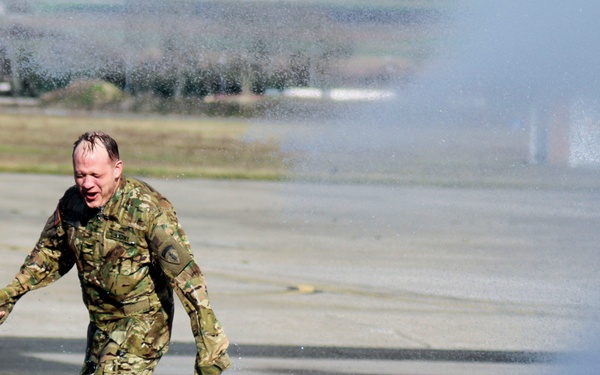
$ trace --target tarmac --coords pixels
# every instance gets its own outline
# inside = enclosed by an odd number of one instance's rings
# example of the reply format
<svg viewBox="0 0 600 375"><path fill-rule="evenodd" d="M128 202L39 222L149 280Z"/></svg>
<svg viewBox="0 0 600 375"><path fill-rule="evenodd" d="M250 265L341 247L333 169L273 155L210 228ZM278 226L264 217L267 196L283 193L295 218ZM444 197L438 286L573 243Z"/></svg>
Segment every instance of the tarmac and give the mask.
<svg viewBox="0 0 600 375"><path fill-rule="evenodd" d="M505 189L325 184L278 182L192 180L147 180L173 202L207 280L211 302L232 343L230 351L234 364L229 374L361 374L576 374L586 360L575 355L594 348L586 340L596 329L599 254L600 198L594 189ZM0 327L0 374L78 374L83 356L87 318L74 270L54 284L29 294L19 301L6 323ZM0 173L0 286L11 281L65 189L73 183L70 177ZM161 361L155 374L191 374L195 354L189 321L181 306L177 304L172 349Z"/></svg>

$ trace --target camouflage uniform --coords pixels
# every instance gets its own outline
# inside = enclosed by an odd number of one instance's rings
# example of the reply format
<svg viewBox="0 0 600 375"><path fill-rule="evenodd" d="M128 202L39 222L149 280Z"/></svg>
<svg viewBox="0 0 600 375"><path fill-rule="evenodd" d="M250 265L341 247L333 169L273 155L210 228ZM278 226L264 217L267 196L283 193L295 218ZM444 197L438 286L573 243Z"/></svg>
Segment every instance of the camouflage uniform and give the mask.
<svg viewBox="0 0 600 375"><path fill-rule="evenodd" d="M66 191L55 212L49 219L35 247L24 263L13 282L0 291L0 309L8 312L0 321L4 321L18 299L27 292L47 285L58 279L76 265L82 289L83 300L89 312L90 320L86 358L81 374L151 374L158 361L168 348L173 316L173 289L177 293L191 321L192 330L196 340L197 352L195 374L219 374L231 364L227 354L228 340L209 303L204 278L192 255L190 245L177 219L173 207L165 197L143 182L123 176L115 193L103 209L89 209L75 186Z"/></svg>

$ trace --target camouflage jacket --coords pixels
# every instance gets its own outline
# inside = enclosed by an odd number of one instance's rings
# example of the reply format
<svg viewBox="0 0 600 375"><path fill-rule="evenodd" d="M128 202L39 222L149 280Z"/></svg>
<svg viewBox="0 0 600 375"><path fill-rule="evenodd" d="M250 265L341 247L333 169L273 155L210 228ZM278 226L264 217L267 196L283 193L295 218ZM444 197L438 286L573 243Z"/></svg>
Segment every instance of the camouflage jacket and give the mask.
<svg viewBox="0 0 600 375"><path fill-rule="evenodd" d="M204 277L193 257L188 240L178 221L173 207L167 199L147 184L135 179L123 176L115 194L102 209L89 209L75 186L67 190L54 213L48 220L39 240L12 283L3 290L12 305L28 291L45 286L58 279L76 265L82 289L83 299L89 312L91 323L122 347L142 357L156 358L167 352L173 315L173 289L177 293L190 318L198 350L195 372L202 373L201 368L212 368L205 373L218 373L229 366L229 358L226 352L228 340L209 303Z"/></svg>

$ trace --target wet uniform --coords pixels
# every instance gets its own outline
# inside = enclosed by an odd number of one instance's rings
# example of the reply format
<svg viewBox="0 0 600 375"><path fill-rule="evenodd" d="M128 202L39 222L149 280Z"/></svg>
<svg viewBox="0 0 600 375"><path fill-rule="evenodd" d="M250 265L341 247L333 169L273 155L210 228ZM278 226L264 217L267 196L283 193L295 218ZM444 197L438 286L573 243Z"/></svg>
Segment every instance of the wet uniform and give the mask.
<svg viewBox="0 0 600 375"><path fill-rule="evenodd" d="M49 219L35 247L10 285L0 291L0 310L10 312L17 300L27 292L54 282L76 265L82 289L83 300L89 312L90 320L85 362L80 374L151 374L161 357L168 350L173 316L173 289L177 293L190 319L197 347L195 374L219 374L231 364L227 354L228 340L210 306L203 275L193 257L189 243L168 200L150 186L138 180L122 177L116 192L102 209L90 209L75 186L66 191L55 212ZM7 313L0 322L6 319Z"/></svg>

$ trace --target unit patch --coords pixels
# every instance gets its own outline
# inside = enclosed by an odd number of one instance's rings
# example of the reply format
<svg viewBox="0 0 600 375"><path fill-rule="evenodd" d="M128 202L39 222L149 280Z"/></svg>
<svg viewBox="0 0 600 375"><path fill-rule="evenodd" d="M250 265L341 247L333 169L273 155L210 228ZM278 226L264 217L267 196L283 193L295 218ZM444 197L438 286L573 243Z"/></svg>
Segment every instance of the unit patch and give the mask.
<svg viewBox="0 0 600 375"><path fill-rule="evenodd" d="M173 264L177 264L177 265L181 263L177 250L171 245L168 245L161 253L161 255L162 259L169 263Z"/></svg>

